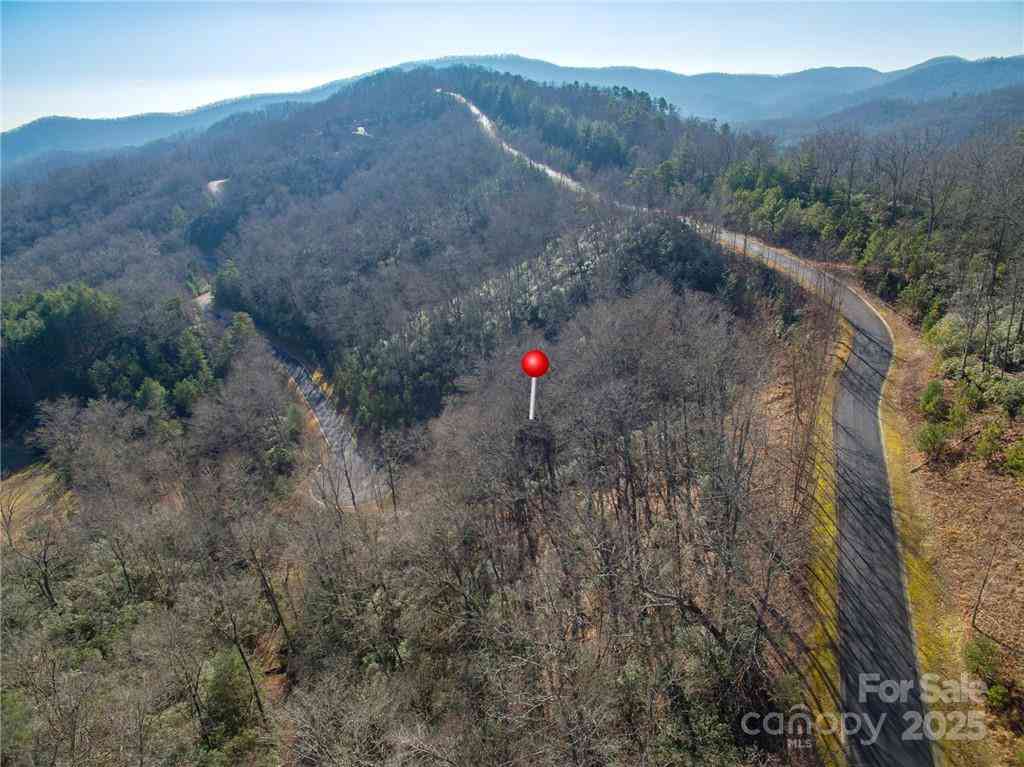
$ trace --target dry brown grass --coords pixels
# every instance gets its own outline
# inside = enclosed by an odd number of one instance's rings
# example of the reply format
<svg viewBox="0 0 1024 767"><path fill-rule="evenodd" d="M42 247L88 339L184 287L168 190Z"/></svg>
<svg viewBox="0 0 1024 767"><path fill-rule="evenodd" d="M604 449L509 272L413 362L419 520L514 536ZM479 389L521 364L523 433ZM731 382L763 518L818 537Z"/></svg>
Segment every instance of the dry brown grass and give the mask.
<svg viewBox="0 0 1024 767"><path fill-rule="evenodd" d="M957 445L949 461L932 465L914 446L914 435L925 421L917 406L921 390L935 374L937 355L921 338L920 332L888 305L854 285L850 269L819 262L818 267L832 272L874 307L886 321L894 337L895 355L884 392L881 413L888 465L920 670L956 679L964 670L963 649L967 641L980 633L992 637L1005 647L1005 672L1021 687L1024 681L1024 492L1019 481L993 470L973 454L974 434ZM984 742L960 741L937 751L937 757L948 764L1013 765L1024 743L992 717L988 718L990 736ZM1021 438L1024 427L1008 428L1006 442ZM964 430L970 436L980 423ZM991 412L974 418L996 417Z"/></svg>
<svg viewBox="0 0 1024 767"><path fill-rule="evenodd" d="M43 507L54 501L57 490L57 479L49 465L44 462L36 462L10 474L0 482L0 493L5 503L15 503L17 512L12 519L12 535L16 542L32 524ZM64 512L70 511L72 499L70 493L62 493L55 501L61 505Z"/></svg>

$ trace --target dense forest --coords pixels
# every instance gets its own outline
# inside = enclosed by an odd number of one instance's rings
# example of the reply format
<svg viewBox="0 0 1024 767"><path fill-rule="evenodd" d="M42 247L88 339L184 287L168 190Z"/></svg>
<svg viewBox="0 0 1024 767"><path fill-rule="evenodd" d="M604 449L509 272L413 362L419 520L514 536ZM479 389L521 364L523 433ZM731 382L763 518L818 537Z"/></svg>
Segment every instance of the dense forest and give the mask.
<svg viewBox="0 0 1024 767"><path fill-rule="evenodd" d="M524 125L542 124L543 154L563 153L576 171L581 165L614 175L624 171L627 145L647 148L632 161L670 151L674 140L704 124L674 120L668 105L628 91L605 92L594 88L541 89L522 80L458 68L386 74L357 83L322 105L229 119L196 141L152 146L141 152L55 173L46 184L5 185L5 265L9 293L81 282L117 297L117 322L132 328L147 322L153 293L198 292L209 278L219 307L246 312L263 328L338 376L340 404L367 413L365 389L379 392L375 429L436 414L455 377L465 370L444 343L472 356L463 340L444 332L409 370L377 364L374 350L423 312L464 300L484 281L513 273L569 232L578 232L609 250L630 237L614 227L661 227L665 232L641 234L651 246L687 254L700 263L722 257L678 225L642 223L611 206L561 193L539 172L498 153L454 105L434 92L441 85L467 92L484 103L506 100ZM706 274L682 275L675 255L633 254L672 282L715 292L726 271L721 265ZM4 419L30 414L33 402L61 392L45 386L34 395L29 375L6 389L11 397ZM66 392L89 397L104 393L85 369L66 381ZM10 301L4 310L29 327L39 314ZM586 296L581 285L560 312L567 317ZM106 364L129 366L122 346ZM110 326L102 335L108 346L122 330ZM206 189L209 180L227 179L216 195ZM23 354L53 363L45 351L25 350ZM520 318L538 328L549 320L538 316ZM355 381L353 366L375 379ZM179 382L164 374L161 385L172 388ZM13 364L4 376L16 376L20 368ZM546 106L553 97L566 105Z"/></svg>
<svg viewBox="0 0 1024 767"><path fill-rule="evenodd" d="M769 137L679 115L666 101L626 87L548 86L471 67L386 72L359 80L325 101L233 116L197 136L171 139L3 188L3 425L45 459L3 492L3 765L27 765L783 764L785 739L742 730L743 713L777 711L819 695L830 677L811 647L820 592L810 544L824 512L814 466L827 459L817 415L830 380L834 312L781 277L701 238L678 214L689 213L853 267L864 283L919 320L949 352L949 376L967 376L1012 414L1024 353L1024 258L1020 244L1023 143L1010 132L955 141L911 131L873 137L830 129L786 149ZM276 355L286 352L317 368L371 473L368 486L354 487L347 455L326 450ZM581 198L529 165L497 150L458 103L437 90L463 93L495 120L510 143L592 185L602 196ZM557 361L542 387L539 422L526 423L518 354L538 344Z"/></svg>
<svg viewBox="0 0 1024 767"><path fill-rule="evenodd" d="M766 134L735 132L728 125L691 119L678 121L670 104L622 87L605 91L576 84L557 88L520 81L510 83L475 80L465 86L484 111L498 119L514 144L603 190L608 197L658 209L698 215L736 231L789 247L804 255L854 269L861 283L924 329L949 360L942 370L950 377L969 381L984 397L1014 414L1024 399L1024 384L1016 374L1024 369L1024 136L1018 123L990 120L977 123L969 133L933 123L928 116L879 135L850 127L825 127L788 147ZM992 94L995 101L1016 95L1013 90Z"/></svg>

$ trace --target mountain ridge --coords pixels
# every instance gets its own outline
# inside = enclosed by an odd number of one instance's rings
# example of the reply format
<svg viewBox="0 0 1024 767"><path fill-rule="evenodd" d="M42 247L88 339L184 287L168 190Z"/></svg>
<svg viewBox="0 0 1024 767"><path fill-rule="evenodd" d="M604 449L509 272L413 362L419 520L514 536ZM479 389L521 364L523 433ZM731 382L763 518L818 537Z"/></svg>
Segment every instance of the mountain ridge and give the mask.
<svg viewBox="0 0 1024 767"><path fill-rule="evenodd" d="M56 115L44 116L2 133L3 156L5 167L55 153L66 152L78 154L137 146L183 133L203 130L235 114L257 111L270 106L287 102L312 103L324 100L357 79L374 74L370 72L358 76L331 81L312 88L294 92L250 94L214 102L175 112L149 112L110 118L93 118Z"/></svg>
<svg viewBox="0 0 1024 767"><path fill-rule="evenodd" d="M907 68L885 72L862 66L828 66L775 75L710 72L687 75L668 70L619 65L594 68L563 66L514 54L447 56L403 63L393 68L407 71L422 66L444 67L460 64L474 65L547 83L583 82L603 87L624 86L665 98L684 114L726 122L747 124L796 118L811 120L877 100L908 99L915 101L986 92L1024 83L1024 56L970 60L955 56L938 56ZM288 102L313 103L327 99L350 84L377 71L337 80L303 91L244 95L177 112L152 112L115 118L42 117L1 134L3 158L7 169L60 152L77 155L141 145L156 140L205 129L230 116Z"/></svg>
<svg viewBox="0 0 1024 767"><path fill-rule="evenodd" d="M808 118L795 117L757 121L739 124L740 129L775 135L785 142L790 143L822 129L857 129L869 135L895 131L905 128L926 127L936 130L950 140L961 140L967 138L981 126L1011 126L1024 123L1024 85L1015 85L983 93L959 95L917 102L907 99L879 99L854 105L820 117Z"/></svg>

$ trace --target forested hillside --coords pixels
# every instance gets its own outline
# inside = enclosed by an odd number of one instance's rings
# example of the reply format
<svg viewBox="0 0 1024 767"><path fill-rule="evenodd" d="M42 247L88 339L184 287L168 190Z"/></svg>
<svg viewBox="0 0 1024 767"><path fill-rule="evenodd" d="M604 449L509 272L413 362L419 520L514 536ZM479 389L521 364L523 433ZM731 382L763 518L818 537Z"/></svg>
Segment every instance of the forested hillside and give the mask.
<svg viewBox="0 0 1024 767"><path fill-rule="evenodd" d="M812 624L803 575L813 511L807 490L817 403L826 375L830 315L786 282L713 246L673 215L630 210L579 196L497 149L442 88L488 100L518 139L609 187L691 135L719 139L714 126L680 122L666 103L629 90L551 89L472 68L385 73L359 82L323 103L233 117L206 131L53 173L42 182L4 185L4 437L17 436L42 460L4 481L3 762L12 765L579 763L662 760L751 765L782 751L780 741L742 733L738 717L795 701L785 654L802 652L798 631ZM372 475L356 485L349 452L326 451L269 343L314 364ZM514 363L523 348L540 342L557 362L543 385L540 422L526 426ZM788 434L774 433L760 406L770 389L784 392ZM692 567L707 544L720 554L719 563Z"/></svg>
<svg viewBox="0 0 1024 767"><path fill-rule="evenodd" d="M477 285L541 254L560 234L627 215L595 202L585 205L551 185L543 175L499 153L452 103L434 92L439 85L464 91L496 109L496 114L537 132L537 149L584 175L619 179L639 161L666 153L687 133L718 137L716 129L697 121L679 122L665 103L627 90L608 93L589 87L551 89L470 69L385 74L355 85L322 105L232 118L196 140L152 146L145 151L55 173L45 184L6 185L3 229L8 292L12 295L77 280L118 296L125 323L150 310L152 292L174 293L186 285L197 291L208 277L215 285L218 306L248 312L258 324L333 370L354 354L365 362L375 343L401 329L415 314L468 293ZM448 382L432 386L431 406L409 405L419 415L435 411ZM703 258L706 247L691 237L686 247ZM11 301L5 310L14 316L27 313ZM207 188L210 180L225 180L215 195ZM412 384L401 377L395 385L403 392ZM717 282L704 279L701 288L714 291ZM720 146L736 151L727 133ZM100 390L75 388L77 394L95 394ZM25 411L9 406L7 418Z"/></svg>
<svg viewBox="0 0 1024 767"><path fill-rule="evenodd" d="M834 456L819 417L832 386L834 311L783 278L696 235L681 212L789 244L854 269L868 287L897 302L949 348L948 372L978 386L979 397L1017 416L1024 308L1020 210L1024 145L1012 130L970 137L906 130L869 137L852 130L824 130L787 149L768 137L681 115L664 99L630 87L552 86L468 66L367 76L323 102L236 115L206 130L3 188L3 427L36 450L37 464L5 484L3 496L3 764L17 765L656 764L766 765L788 760L785 738L745 732L741 718L807 702L825 708L833 690L818 537L833 521L821 497L822 469ZM352 429L329 451L273 351L302 358ZM466 95L498 123L503 139L583 181L601 194L581 196L497 148L448 91ZM554 361L541 387L538 421L526 422L521 352L542 345ZM353 482L352 446L370 467L367 485Z"/></svg>
<svg viewBox="0 0 1024 767"><path fill-rule="evenodd" d="M487 275L539 252L550 238L596 216L553 188L541 175L503 157L433 89L434 78L422 74L385 76L325 105L278 118L263 115L236 119L213 130L204 138L57 173L47 184L5 187L5 266L8 294L79 280L118 295L127 310L146 311L154 291L173 292L217 273L219 305L248 309L259 323L328 364L339 350L366 344L398 327L409 311L454 297ZM229 179L216 197L206 189L209 179ZM5 408L5 419L18 415L18 408ZM4 311L21 312L11 301Z"/></svg>
<svg viewBox="0 0 1024 767"><path fill-rule="evenodd" d="M465 86L475 102L501 123L503 134L519 147L624 202L689 214L796 249L799 254L831 262L852 273L873 293L890 302L927 333L944 358L941 374L969 392L971 412L989 406L1015 417L1024 401L1024 228L1024 121L1016 112L1017 89L914 107L910 118L871 133L849 126L819 128L795 145L781 145L773 136L739 131L711 122L675 119L671 106L642 92L617 87L607 91L577 85L543 86L521 80L499 83L471 79ZM942 423L920 438L930 454L939 456L964 424ZM1019 441L1005 440L1000 427L998 440L985 451L997 459L1007 449L1005 465L1018 474ZM956 121L956 107L966 100L970 129Z"/></svg>
<svg viewBox="0 0 1024 767"><path fill-rule="evenodd" d="M656 208L694 213L816 256L856 266L867 287L898 304L927 329L945 317L948 323L965 323L962 340L967 355L1010 372L1020 368L1024 310L1024 253L1020 249L1024 192L1024 141L1019 120L1010 115L964 135L945 124L912 124L870 136L851 127L822 128L792 147L780 147L771 136L744 133L703 121L674 119L670 106L643 93L615 87L609 100L597 89L573 85L556 88L520 81L495 86L482 80L465 84L476 103L500 120L512 141L620 199Z"/></svg>

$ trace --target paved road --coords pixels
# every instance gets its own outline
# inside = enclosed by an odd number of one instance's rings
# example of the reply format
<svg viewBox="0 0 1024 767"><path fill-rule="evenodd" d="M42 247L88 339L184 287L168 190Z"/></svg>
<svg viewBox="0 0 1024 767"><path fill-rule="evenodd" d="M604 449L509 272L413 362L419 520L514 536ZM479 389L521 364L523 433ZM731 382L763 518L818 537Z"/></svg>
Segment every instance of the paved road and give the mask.
<svg viewBox="0 0 1024 767"><path fill-rule="evenodd" d="M558 171L543 163L533 160L501 139L498 135L494 123L474 104L458 93L437 89L436 92L450 97L467 107L475 117L481 129L489 137L499 144L503 151L523 161L533 168L544 173L555 182L565 186L578 194L593 197L597 197L581 184L565 174Z"/></svg>
<svg viewBox="0 0 1024 767"><path fill-rule="evenodd" d="M866 746L857 734L849 739L849 764L894 767L930 767L934 761L928 741L903 738L914 718L926 713L919 697L918 671L879 419L880 393L891 362L893 343L888 327L866 301L831 276L802 261L751 238L747 241L747 253L798 278L807 286L822 291L835 291L839 311L855 330L852 350L842 374L832 414L837 479L839 614L838 631L842 710L881 723L877 742ZM862 677L875 674L874 682L885 680L908 681L913 687L904 699L887 702L873 691L862 700ZM742 247L743 237L729 231L718 235L724 244Z"/></svg>
<svg viewBox="0 0 1024 767"><path fill-rule="evenodd" d="M343 487L344 467L348 470L353 486L352 491L359 504L373 497L373 473L369 465L358 451L356 437L349 421L335 406L324 391L313 379L306 367L298 360L276 346L271 346L272 351L294 383L314 416L328 450L318 471L332 473L337 487Z"/></svg>
<svg viewBox="0 0 1024 767"><path fill-rule="evenodd" d="M348 470L356 500L361 503L373 497L373 470L358 450L355 434L345 416L338 411L321 387L314 381L310 372L300 361L271 342L271 351L295 385L314 417L328 450L318 471L333 473L340 485L344 467ZM204 312L213 316L212 292L208 291L194 298L196 303Z"/></svg>
<svg viewBox="0 0 1024 767"><path fill-rule="evenodd" d="M838 627L842 711L870 721L878 739L866 743L863 731L846 739L850 767L932 767L933 757L929 742L903 737L914 718L924 713L919 693L917 665L879 421L880 393L892 359L893 340L887 326L867 302L837 280L807 263L753 239L747 240L747 254L798 278L808 289L834 292L841 313L855 330L852 352L842 374L833 410L833 422L837 484L839 612ZM499 138L492 121L462 95L444 92L469 107L483 130L505 151L524 160L580 194L594 195L579 183L553 169L524 156ZM906 682L912 688L905 697L888 703L861 683L866 676L871 681ZM718 238L726 244L742 244L740 234L719 231Z"/></svg>

